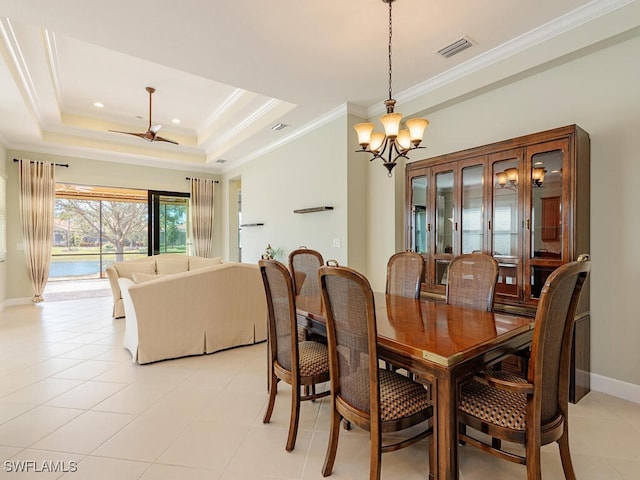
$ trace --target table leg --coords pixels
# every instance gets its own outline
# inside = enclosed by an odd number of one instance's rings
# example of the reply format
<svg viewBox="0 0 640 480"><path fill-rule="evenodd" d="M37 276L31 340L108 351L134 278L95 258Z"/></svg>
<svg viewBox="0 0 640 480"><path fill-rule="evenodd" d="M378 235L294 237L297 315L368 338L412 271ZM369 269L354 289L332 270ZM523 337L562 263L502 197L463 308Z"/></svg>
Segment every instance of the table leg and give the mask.
<svg viewBox="0 0 640 480"><path fill-rule="evenodd" d="M436 468L438 480L458 480L458 454L457 431L457 421L456 382L451 377L450 372L447 371L437 376L435 392L437 397L435 434L436 449Z"/></svg>

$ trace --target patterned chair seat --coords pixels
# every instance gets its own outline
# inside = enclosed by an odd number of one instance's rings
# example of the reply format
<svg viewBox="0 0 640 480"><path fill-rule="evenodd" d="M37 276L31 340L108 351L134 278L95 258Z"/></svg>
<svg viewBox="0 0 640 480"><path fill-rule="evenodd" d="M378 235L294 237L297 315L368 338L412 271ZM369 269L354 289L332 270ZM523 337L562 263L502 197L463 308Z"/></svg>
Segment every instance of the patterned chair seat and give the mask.
<svg viewBox="0 0 640 480"><path fill-rule="evenodd" d="M301 376L309 376L318 375L328 371L329 367L328 360L328 354L327 345L313 341L304 341L299 343L299 367Z"/></svg>
<svg viewBox="0 0 640 480"><path fill-rule="evenodd" d="M472 380L462 385L459 410L489 423L514 430L524 430L526 414L526 394L505 391L475 380ZM491 372L492 374L502 372Z"/></svg>
<svg viewBox="0 0 640 480"><path fill-rule="evenodd" d="M400 374L381 368L379 370L380 392L380 399L381 421L396 420L413 415L429 407L429 398L428 393L424 386Z"/></svg>

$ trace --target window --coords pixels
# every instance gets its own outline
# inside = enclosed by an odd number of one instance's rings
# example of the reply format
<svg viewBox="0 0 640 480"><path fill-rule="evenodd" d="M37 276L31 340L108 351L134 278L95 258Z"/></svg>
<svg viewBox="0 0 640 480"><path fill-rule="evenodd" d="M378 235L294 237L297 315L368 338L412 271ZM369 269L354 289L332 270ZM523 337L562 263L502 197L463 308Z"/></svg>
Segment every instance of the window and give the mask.
<svg viewBox="0 0 640 480"><path fill-rule="evenodd" d="M80 185L56 184L56 195L52 257L49 276L54 279L71 278L91 278L104 277L106 268L114 263L129 259L147 256L147 192L143 190L136 190Z"/></svg>

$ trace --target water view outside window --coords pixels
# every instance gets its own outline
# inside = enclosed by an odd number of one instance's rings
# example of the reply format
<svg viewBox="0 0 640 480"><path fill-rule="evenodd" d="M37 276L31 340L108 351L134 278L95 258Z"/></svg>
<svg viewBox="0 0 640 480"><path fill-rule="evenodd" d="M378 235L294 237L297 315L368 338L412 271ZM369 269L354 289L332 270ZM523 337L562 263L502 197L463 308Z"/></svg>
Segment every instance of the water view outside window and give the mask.
<svg viewBox="0 0 640 480"><path fill-rule="evenodd" d="M54 233L49 279L96 278L106 277L105 270L113 263L135 258L148 256L147 240L148 208L146 191L67 185L58 184L55 208Z"/></svg>

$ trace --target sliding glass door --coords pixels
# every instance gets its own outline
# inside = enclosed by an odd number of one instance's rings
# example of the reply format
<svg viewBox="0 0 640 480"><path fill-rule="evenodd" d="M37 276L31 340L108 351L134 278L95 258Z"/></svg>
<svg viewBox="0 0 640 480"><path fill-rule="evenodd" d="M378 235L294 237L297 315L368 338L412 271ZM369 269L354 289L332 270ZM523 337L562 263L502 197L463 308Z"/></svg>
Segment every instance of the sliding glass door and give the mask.
<svg viewBox="0 0 640 480"><path fill-rule="evenodd" d="M148 239L149 255L155 255L167 253L179 253L188 254L190 244L188 240L189 230L189 193L157 191L148 191Z"/></svg>

